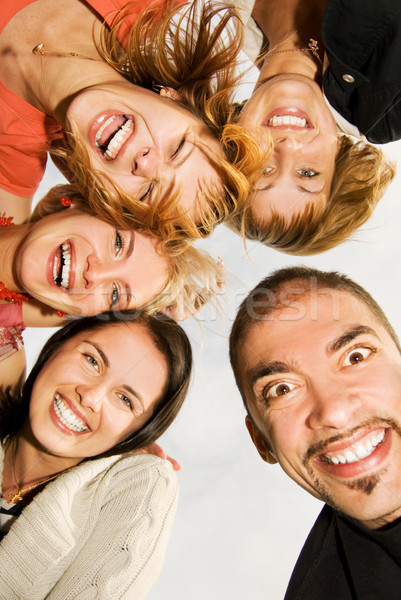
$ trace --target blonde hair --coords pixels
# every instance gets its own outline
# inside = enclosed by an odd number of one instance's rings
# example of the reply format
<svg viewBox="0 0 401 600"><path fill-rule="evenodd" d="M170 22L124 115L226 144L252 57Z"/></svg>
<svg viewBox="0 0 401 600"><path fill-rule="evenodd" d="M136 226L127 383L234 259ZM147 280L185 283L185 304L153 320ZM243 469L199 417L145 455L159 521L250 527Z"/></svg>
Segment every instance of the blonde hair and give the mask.
<svg viewBox="0 0 401 600"><path fill-rule="evenodd" d="M121 49L118 36L129 17L130 3L118 13L111 30L105 30L99 48L103 59L128 80L137 85L150 89L160 86L168 86L178 90L182 98L181 104L207 125L212 133L221 143L225 157L200 146L221 177L221 187L202 186L199 221L195 223L189 215L179 208L180 190L155 197L151 207L122 190L108 177L91 169L89 157L75 127L67 136L67 149L56 152L65 159L76 177L74 181L82 194L87 199L93 213L110 222L115 222L126 228L142 227L173 243L183 237L192 239L207 236L219 222L224 221L243 206L249 194L255 169L250 157L258 153L257 144L239 127L225 125L232 120L233 107L232 98L238 79L235 69L237 55L242 45L243 27L234 6L215 5L195 3L184 7L167 5L163 8L148 8L140 14L125 37L125 49Z"/></svg>
<svg viewBox="0 0 401 600"><path fill-rule="evenodd" d="M322 215L312 204L308 204L302 213L294 216L290 224L277 212L273 212L270 221L262 225L257 222L252 214L251 199L242 212L236 214L227 222L228 226L245 238L258 241L285 253L304 256L320 253L336 246L345 240L371 216L373 211L395 174L395 166L385 156L379 148L360 140L356 141L349 137L341 134L339 138L339 143L329 199Z"/></svg>
<svg viewBox="0 0 401 600"><path fill-rule="evenodd" d="M179 252L176 246L172 251L167 247L160 244L160 253L167 258L169 265L169 279L162 291L144 306L139 307L147 313L164 312L176 320L182 320L197 313L208 302L216 298L217 294L221 293L224 286L224 272L221 267L207 252L201 251L189 245L184 245ZM86 202L73 185L64 184L53 187L36 206L30 218L30 222L36 222L42 218L53 213L68 210L68 208L59 201L62 197L70 199L76 207L85 212L94 216ZM133 228L142 232L142 228Z"/></svg>

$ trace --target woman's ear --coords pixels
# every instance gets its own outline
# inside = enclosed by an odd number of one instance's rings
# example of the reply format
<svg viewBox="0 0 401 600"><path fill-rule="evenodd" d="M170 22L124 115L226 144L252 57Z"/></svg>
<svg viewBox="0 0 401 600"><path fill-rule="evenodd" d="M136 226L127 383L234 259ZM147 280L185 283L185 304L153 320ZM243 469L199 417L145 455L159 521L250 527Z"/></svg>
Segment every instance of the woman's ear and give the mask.
<svg viewBox="0 0 401 600"><path fill-rule="evenodd" d="M259 431L256 426L250 418L246 415L245 423L251 438L262 459L267 463L274 464L278 462L271 450L267 448L265 443Z"/></svg>
<svg viewBox="0 0 401 600"><path fill-rule="evenodd" d="M183 99L183 95L177 90L171 87L163 86L161 86L159 92L160 96L169 98L173 100L180 101L180 103Z"/></svg>

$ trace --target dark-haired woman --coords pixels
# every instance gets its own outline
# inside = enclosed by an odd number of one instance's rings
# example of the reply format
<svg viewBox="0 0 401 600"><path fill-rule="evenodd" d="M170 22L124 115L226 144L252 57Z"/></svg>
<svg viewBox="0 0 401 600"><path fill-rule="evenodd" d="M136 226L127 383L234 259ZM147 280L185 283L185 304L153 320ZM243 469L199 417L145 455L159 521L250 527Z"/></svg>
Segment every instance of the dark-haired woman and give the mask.
<svg viewBox="0 0 401 600"><path fill-rule="evenodd" d="M0 420L2 483L0 526L2 538L0 545L0 588L2 596L10 599L127 598L144 598L159 572L176 503L176 482L171 464L156 457L132 452L156 440L174 419L186 395L191 367L191 348L186 335L178 325L165 316L138 317L125 315L125 322L109 313L104 319L89 318L73 322L57 332L45 345L31 373L22 388L15 384L16 372L8 379L4 371L2 377L3 389Z"/></svg>

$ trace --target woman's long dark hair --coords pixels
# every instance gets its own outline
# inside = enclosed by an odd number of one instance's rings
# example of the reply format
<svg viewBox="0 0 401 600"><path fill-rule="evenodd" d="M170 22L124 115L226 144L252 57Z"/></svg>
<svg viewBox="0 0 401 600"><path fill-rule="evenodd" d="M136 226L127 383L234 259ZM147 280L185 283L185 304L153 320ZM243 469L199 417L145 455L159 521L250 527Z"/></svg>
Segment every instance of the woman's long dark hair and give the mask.
<svg viewBox="0 0 401 600"><path fill-rule="evenodd" d="M188 389L192 365L192 353L190 343L183 329L175 322L164 314L147 315L136 311L111 312L72 321L52 335L44 346L26 381L15 390L7 389L0 394L0 436L1 442L16 435L28 417L30 400L33 387L39 374L46 363L63 344L81 332L94 330L126 322L134 322L145 328L152 338L156 346L165 358L168 366L168 376L160 397L157 401L153 414L145 424L128 438L100 456L108 456L138 449L150 444L160 437L172 422L180 410Z"/></svg>

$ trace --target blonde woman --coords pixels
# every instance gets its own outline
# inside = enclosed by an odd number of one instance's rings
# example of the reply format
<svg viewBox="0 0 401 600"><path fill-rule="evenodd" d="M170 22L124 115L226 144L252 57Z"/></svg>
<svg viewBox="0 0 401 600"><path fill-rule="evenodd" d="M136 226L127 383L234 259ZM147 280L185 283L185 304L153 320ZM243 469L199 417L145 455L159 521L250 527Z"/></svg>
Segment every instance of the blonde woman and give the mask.
<svg viewBox="0 0 401 600"><path fill-rule="evenodd" d="M226 153L219 142L229 110L231 92L235 82L234 67L242 36L236 32L237 17L234 9L204 7L195 19L196 7L188 7L181 16L185 23L179 36L173 17L179 6L145 0L126 4L125 0L35 0L23 0L5 5L0 22L0 96L1 104L0 139L3 150L0 166L0 213L6 210L20 223L28 219L32 197L43 174L47 150L56 150L75 175L75 182L94 211L126 227L138 226L147 227L160 234L179 232L192 236L206 235L219 220L226 218L248 192L247 166L242 164L240 172L227 161ZM228 45L220 41L221 33L232 22ZM237 143L226 144L226 151L233 159Z"/></svg>
<svg viewBox="0 0 401 600"><path fill-rule="evenodd" d="M30 298L17 298L23 305L23 320L26 325L61 325L55 311L78 316L95 315L111 310L119 312L134 308L143 309L147 312L164 311L176 319L182 319L194 314L221 290L224 278L223 270L209 255L189 246L176 254L154 236L140 229L123 229L100 219L91 214L86 201L79 197L71 186L56 186L37 206L29 223L12 226L12 220L3 216L1 220L0 235L0 301L13 302L16 294L29 294Z"/></svg>
<svg viewBox="0 0 401 600"><path fill-rule="evenodd" d="M394 167L385 158L380 150L362 139L355 139L339 133L332 112L323 95L322 83L334 78L324 50L321 32L325 3L318 1L285 0L284 2L256 2L253 15L270 42L254 93L241 111L239 122L259 140L266 153L263 170L250 196L247 208L231 220L231 226L251 239L255 239L284 252L305 255L324 251L340 243L367 220L394 175ZM326 30L330 25L330 12L325 21ZM349 44L355 43L355 36L348 35ZM338 36L341 24L337 23L334 36ZM355 28L358 18L349 21ZM337 3L329 0L328 9ZM343 78L342 87L350 84ZM381 109L386 112L388 107L384 104ZM362 128L368 136L370 130Z"/></svg>

